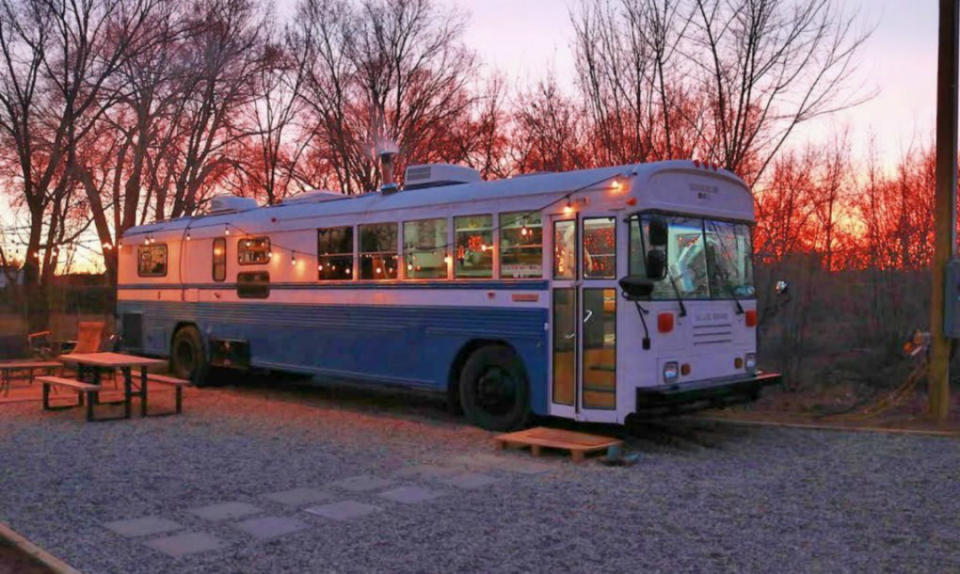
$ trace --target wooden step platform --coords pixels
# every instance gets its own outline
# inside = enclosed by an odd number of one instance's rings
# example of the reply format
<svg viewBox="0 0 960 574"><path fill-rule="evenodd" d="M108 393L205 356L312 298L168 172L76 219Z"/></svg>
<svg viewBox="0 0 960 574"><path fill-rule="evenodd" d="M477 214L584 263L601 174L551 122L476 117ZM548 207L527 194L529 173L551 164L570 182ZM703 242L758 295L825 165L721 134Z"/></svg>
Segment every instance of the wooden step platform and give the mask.
<svg viewBox="0 0 960 574"><path fill-rule="evenodd" d="M608 437L558 429L554 429L543 427L537 427L521 431L499 435L494 439L498 448L515 447L521 448L529 446L533 456L540 456L543 447L570 451L573 462L582 462L586 454L601 451L606 451L609 447L622 445L622 441Z"/></svg>

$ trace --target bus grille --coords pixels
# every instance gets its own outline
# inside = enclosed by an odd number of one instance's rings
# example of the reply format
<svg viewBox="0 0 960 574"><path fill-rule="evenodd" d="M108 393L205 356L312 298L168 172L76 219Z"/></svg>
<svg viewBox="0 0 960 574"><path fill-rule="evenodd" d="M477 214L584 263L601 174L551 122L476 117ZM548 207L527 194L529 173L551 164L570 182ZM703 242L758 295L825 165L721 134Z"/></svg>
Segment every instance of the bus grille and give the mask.
<svg viewBox="0 0 960 574"><path fill-rule="evenodd" d="M707 324L693 325L693 341L695 346L711 345L728 343L732 342L732 323L711 323Z"/></svg>

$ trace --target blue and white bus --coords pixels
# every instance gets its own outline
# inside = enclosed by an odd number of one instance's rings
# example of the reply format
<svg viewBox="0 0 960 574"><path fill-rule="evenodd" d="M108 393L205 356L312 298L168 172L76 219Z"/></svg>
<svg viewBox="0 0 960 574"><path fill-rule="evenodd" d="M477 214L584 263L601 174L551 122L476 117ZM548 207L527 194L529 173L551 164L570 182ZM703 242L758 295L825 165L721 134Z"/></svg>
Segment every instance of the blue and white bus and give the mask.
<svg viewBox="0 0 960 574"><path fill-rule="evenodd" d="M308 192L274 206L258 207L252 199L215 197L209 214L136 227L125 233L119 249L118 324L125 350L169 358L173 373L202 385L210 367L256 368L443 391L478 426L496 430L520 427L531 414L622 424L630 414L655 408L756 398L761 387L779 378L756 371L756 313L751 250L754 199L743 181L728 171L694 161L679 160L484 181L471 168L442 164L411 166L406 171L405 186L350 197L327 191Z"/></svg>

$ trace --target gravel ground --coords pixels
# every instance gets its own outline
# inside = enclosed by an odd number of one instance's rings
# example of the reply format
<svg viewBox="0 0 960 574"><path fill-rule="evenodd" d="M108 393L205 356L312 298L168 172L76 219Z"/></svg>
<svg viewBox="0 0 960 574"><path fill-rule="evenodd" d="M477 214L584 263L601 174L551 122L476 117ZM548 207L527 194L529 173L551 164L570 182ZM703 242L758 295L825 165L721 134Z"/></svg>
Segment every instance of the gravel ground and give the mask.
<svg viewBox="0 0 960 574"><path fill-rule="evenodd" d="M80 410L43 414L36 403L0 404L0 520L85 573L144 572L705 572L960 572L960 440L930 437L749 427L684 420L648 424L629 430L600 428L626 435L629 450L642 453L639 464L615 469L592 462L575 466L559 455L543 457L538 475L516 471L532 459L526 453L508 452L495 459L490 433L467 426L430 400L387 393L359 394L351 390L270 390L255 388L189 390L183 416L85 424ZM225 548L173 559L144 545L148 537L124 538L105 528L103 523L146 516L165 518L223 540ZM271 541L257 541L228 522L211 523L188 511L197 507L233 501L255 504L267 516L295 517L309 528ZM322 488L340 499L381 506L383 511L339 523L262 498L265 493L303 487ZM426 488L442 496L419 504L402 504L379 497L377 491L352 493L332 484L362 474ZM411 466L424 464L479 472L497 481L466 491L428 478L406 475Z"/></svg>

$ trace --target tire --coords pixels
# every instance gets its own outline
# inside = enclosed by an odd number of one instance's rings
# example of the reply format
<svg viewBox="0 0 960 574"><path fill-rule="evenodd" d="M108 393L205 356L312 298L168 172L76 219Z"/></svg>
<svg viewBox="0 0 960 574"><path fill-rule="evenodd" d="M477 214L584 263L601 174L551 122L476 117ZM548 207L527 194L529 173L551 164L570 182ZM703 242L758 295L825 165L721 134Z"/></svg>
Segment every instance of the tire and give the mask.
<svg viewBox="0 0 960 574"><path fill-rule="evenodd" d="M199 331L194 326L187 326L178 330L174 335L171 347L170 362L170 370L176 377L189 380L197 387L205 386L208 376L209 366Z"/></svg>
<svg viewBox="0 0 960 574"><path fill-rule="evenodd" d="M512 350L504 346L493 345L479 348L470 356L461 373L459 385L460 404L468 420L475 425L488 430L505 431L520 428L525 424L529 416L529 387L523 363Z"/></svg>

